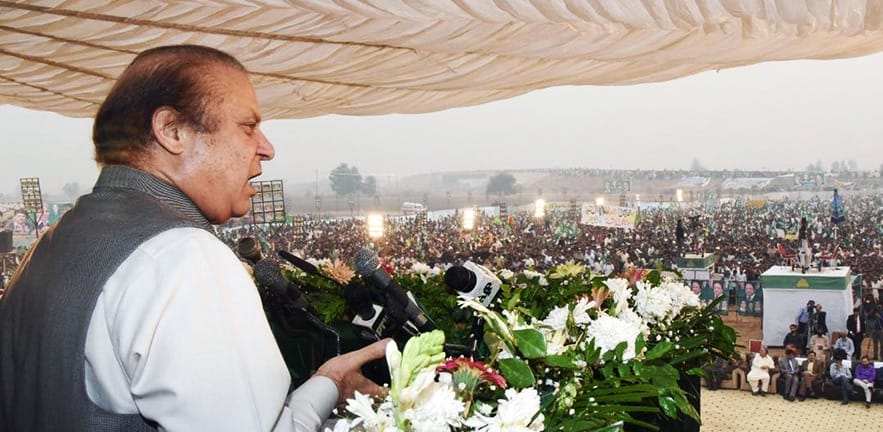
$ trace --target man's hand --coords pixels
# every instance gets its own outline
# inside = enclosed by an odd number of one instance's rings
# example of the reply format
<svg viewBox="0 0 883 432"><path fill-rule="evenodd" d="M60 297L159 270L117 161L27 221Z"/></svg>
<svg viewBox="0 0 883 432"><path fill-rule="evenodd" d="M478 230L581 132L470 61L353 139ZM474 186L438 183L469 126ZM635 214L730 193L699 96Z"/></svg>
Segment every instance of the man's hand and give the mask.
<svg viewBox="0 0 883 432"><path fill-rule="evenodd" d="M390 339L385 339L374 343L359 350L347 353L333 358L324 363L315 374L315 376L324 376L332 380L338 388L339 395L338 400L338 406L343 405L347 399L353 397L355 391L377 397L384 397L387 390L365 377L361 372L362 365L369 361L385 357L386 343L392 343Z"/></svg>

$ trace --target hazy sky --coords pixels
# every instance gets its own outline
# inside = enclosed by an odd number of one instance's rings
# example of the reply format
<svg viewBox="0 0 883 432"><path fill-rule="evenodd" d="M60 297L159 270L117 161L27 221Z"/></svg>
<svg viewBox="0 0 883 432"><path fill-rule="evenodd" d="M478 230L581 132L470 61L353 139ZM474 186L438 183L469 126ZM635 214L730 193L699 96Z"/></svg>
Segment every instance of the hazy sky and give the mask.
<svg viewBox="0 0 883 432"><path fill-rule="evenodd" d="M434 171L563 167L635 168L688 168L693 157L711 169L802 169L814 161L857 160L861 169L877 169L883 162L883 80L883 53L861 58L826 61L801 61L769 63L700 74L669 82L617 87L559 87L537 91L517 98L430 114L359 117L327 116L311 119L266 121L262 128L276 147L276 158L265 165L263 179L281 178L294 182L314 180L317 170L322 179L342 161L358 167L363 175L405 175ZM98 173L92 160L91 120L71 118L9 106L0 106L0 128L6 140L0 166L0 200L18 200L18 178L40 176L44 192L59 193L64 182L78 181L83 192L90 189Z"/></svg>

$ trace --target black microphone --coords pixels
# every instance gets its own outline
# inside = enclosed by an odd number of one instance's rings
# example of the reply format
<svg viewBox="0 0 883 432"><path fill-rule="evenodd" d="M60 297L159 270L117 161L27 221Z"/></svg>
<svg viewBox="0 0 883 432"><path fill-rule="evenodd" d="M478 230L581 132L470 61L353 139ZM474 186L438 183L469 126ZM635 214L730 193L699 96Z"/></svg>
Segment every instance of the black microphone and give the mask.
<svg viewBox="0 0 883 432"><path fill-rule="evenodd" d="M463 296L472 298L487 307L491 305L500 291L501 282L494 273L485 267L466 260L462 266L452 266L444 273L444 280L447 287L454 290ZM471 343L468 349L468 354L474 357L484 337L485 322L481 316L476 315L473 322L470 337Z"/></svg>
<svg viewBox="0 0 883 432"><path fill-rule="evenodd" d="M259 244L254 237L244 237L237 241L236 248L240 257L247 261L253 266L263 258L261 248Z"/></svg>
<svg viewBox="0 0 883 432"><path fill-rule="evenodd" d="M384 308L373 303L371 294L363 285L356 283L349 283L344 288L343 294L347 305L356 315L351 322L355 325L370 329L375 338L392 337L397 329L401 329L409 336L414 336L419 333L418 329L410 323L403 309L389 308Z"/></svg>
<svg viewBox="0 0 883 432"><path fill-rule="evenodd" d="M387 300L387 309L394 309L393 306L402 308L410 321L421 332L428 332L434 330L436 326L410 296L396 283L391 278L380 266L380 261L376 253L369 248L363 247L354 256L354 266L357 274L373 283L373 285L384 293Z"/></svg>
<svg viewBox="0 0 883 432"><path fill-rule="evenodd" d="M287 304L296 309L309 312L311 315L316 313L308 303L307 303L299 289L292 284L282 273L280 267L274 262L265 259L261 259L254 264L254 276L257 282L266 287L278 297L286 300Z"/></svg>
<svg viewBox="0 0 883 432"><path fill-rule="evenodd" d="M276 253L281 257L299 269L310 275L323 276L317 267L305 260L290 253L290 252L284 250L280 250Z"/></svg>

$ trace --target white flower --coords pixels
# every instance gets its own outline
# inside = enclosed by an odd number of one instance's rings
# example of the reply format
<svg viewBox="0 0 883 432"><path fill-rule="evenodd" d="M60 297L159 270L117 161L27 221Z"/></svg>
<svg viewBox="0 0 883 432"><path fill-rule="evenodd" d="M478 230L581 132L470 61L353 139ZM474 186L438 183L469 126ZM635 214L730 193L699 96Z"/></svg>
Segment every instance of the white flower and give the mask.
<svg viewBox="0 0 883 432"><path fill-rule="evenodd" d="M541 273L535 271L529 270L528 271L527 269L522 272L525 277L532 280L543 276Z"/></svg>
<svg viewBox="0 0 883 432"><path fill-rule="evenodd" d="M506 280L511 279L514 275L514 274L511 270L507 269L502 269L498 273L501 279Z"/></svg>
<svg viewBox="0 0 883 432"><path fill-rule="evenodd" d="M467 426L471 427L480 432L520 432L543 431L544 414L538 414L540 407L540 399L536 389L528 388L520 391L508 388L505 393L506 399L500 399L496 415L492 417L477 413L467 420Z"/></svg>
<svg viewBox="0 0 883 432"><path fill-rule="evenodd" d="M589 316L588 311L590 308L594 307L595 303L594 301L588 301L588 298L583 297L575 304L573 309L572 314L575 324L579 325L583 325L587 324L591 321L591 317Z"/></svg>
<svg viewBox="0 0 883 432"><path fill-rule="evenodd" d="M410 271L416 274L421 275L427 275L431 273L431 268L425 263L416 262L411 265Z"/></svg>
<svg viewBox="0 0 883 432"><path fill-rule="evenodd" d="M674 311L671 297L665 289L661 287L653 287L640 280L637 284L637 292L635 295L635 307L637 312L645 319L651 322L658 322L672 315Z"/></svg>
<svg viewBox="0 0 883 432"><path fill-rule="evenodd" d="M628 360L635 357L635 341L638 336L642 334L642 329L639 323L630 322L605 314L601 314L598 318L591 323L588 328L586 333L589 338L594 339L595 346L601 349L602 354L615 349L617 345L623 342L627 342L627 347L623 355L623 360Z"/></svg>
<svg viewBox="0 0 883 432"><path fill-rule="evenodd" d="M568 349L567 340L568 342L567 332L563 330L550 331L543 332L546 343L546 351L547 355L555 355L564 353Z"/></svg>
<svg viewBox="0 0 883 432"><path fill-rule="evenodd" d="M415 382L420 381L422 387L415 396L413 405L403 412L403 417L409 420L411 428L414 432L447 432L461 425L461 415L465 409L464 403L458 399L451 386L434 382L433 379L435 374L433 370L419 374L427 377L418 377Z"/></svg>
<svg viewBox="0 0 883 432"><path fill-rule="evenodd" d="M614 312L617 317L624 309L628 308L628 300L630 293L627 280L619 278L614 278L605 280L604 283L613 294L614 304L615 305Z"/></svg>
<svg viewBox="0 0 883 432"><path fill-rule="evenodd" d="M371 397L360 393L356 391L353 399L348 399L346 409L357 417L350 423L346 424L347 430L354 428L361 424L365 430L372 431L386 431L395 430L395 422L391 412L392 407L390 403L385 403L376 411L374 410ZM337 425L334 432L338 432Z"/></svg>
<svg viewBox="0 0 883 432"><path fill-rule="evenodd" d="M560 330L566 328L567 321L570 315L570 311L568 307L555 307L549 314L542 322L545 325L549 327L554 330Z"/></svg>
<svg viewBox="0 0 883 432"><path fill-rule="evenodd" d="M541 275L540 276L538 280L538 285L543 286L548 286L548 281L545 276Z"/></svg>
<svg viewBox="0 0 883 432"><path fill-rule="evenodd" d="M431 269L429 273L430 276L437 276L441 274L442 274L443 270L440 268L436 266Z"/></svg>

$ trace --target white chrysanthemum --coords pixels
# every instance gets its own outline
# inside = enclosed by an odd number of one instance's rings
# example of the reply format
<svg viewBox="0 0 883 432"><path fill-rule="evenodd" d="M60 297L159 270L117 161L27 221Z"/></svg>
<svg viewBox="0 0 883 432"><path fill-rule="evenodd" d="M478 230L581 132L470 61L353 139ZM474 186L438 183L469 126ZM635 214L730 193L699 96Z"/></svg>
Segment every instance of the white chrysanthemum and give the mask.
<svg viewBox="0 0 883 432"><path fill-rule="evenodd" d="M410 272L420 275L427 275L430 273L431 269L426 263L416 262L411 265Z"/></svg>
<svg viewBox="0 0 883 432"><path fill-rule="evenodd" d="M627 280L619 278L606 279L604 282L613 295L615 315L619 315L624 309L628 308L628 299L630 295L630 291Z"/></svg>
<svg viewBox="0 0 883 432"><path fill-rule="evenodd" d="M669 290L669 291L674 302L677 306L677 310L675 311L675 315L680 312L680 309L684 307L699 307L700 303L699 296L691 291L692 290L681 282L670 282L663 285Z"/></svg>
<svg viewBox="0 0 883 432"><path fill-rule="evenodd" d="M443 273L443 270L439 267L435 266L437 267L432 267L429 273L430 276L437 276Z"/></svg>
<svg viewBox="0 0 883 432"><path fill-rule="evenodd" d="M595 346L601 349L602 353L613 350L622 342L627 342L627 347L623 355L623 360L628 360L635 357L635 341L638 336L642 334L642 329L640 323L626 321L606 314L602 314L590 324L587 330L587 335L590 339L594 339Z"/></svg>
<svg viewBox="0 0 883 432"><path fill-rule="evenodd" d="M528 388L520 391L509 389L505 391L506 399L500 399L496 415L492 417L477 413L468 420L466 425L479 432L526 432L543 431L544 414L538 414L540 407L540 399L536 389Z"/></svg>
<svg viewBox="0 0 883 432"><path fill-rule="evenodd" d="M540 275L540 276L538 279L538 285L541 286L548 286L548 281L544 275Z"/></svg>
<svg viewBox="0 0 883 432"><path fill-rule="evenodd" d="M525 270L522 272L524 276L531 280L536 279L543 276L541 273L535 271L529 270Z"/></svg>
<svg viewBox="0 0 883 432"><path fill-rule="evenodd" d="M540 322L545 325L549 327L554 330L560 330L566 328L567 321L570 315L570 311L568 307L555 307L549 314L545 319Z"/></svg>
<svg viewBox="0 0 883 432"><path fill-rule="evenodd" d="M370 431L387 431L395 429L395 422L391 412L391 405L387 402L375 411L373 407L373 401L371 397L360 393L356 391L353 399L348 399L346 409L357 417L347 424L347 429L356 427L361 424L363 429ZM334 431L337 432L337 426Z"/></svg>
<svg viewBox="0 0 883 432"><path fill-rule="evenodd" d="M637 292L635 295L635 310L646 320L652 322L658 322L672 315L672 301L671 297L666 290L660 287L653 287L643 282L637 282Z"/></svg>
<svg viewBox="0 0 883 432"><path fill-rule="evenodd" d="M424 389L418 401L414 406L403 413L404 418L408 419L414 432L448 432L453 428L461 426L461 416L465 408L464 403L456 398L456 394L450 386L434 383Z"/></svg>
<svg viewBox="0 0 883 432"><path fill-rule="evenodd" d="M587 298L583 297L575 304L573 309L572 314L575 324L579 325L583 325L587 324L592 320L588 313L589 309L595 306L595 301L589 301Z"/></svg>
<svg viewBox="0 0 883 432"><path fill-rule="evenodd" d="M498 274L501 279L506 280L510 279L514 276L514 272L508 269L501 269Z"/></svg>

